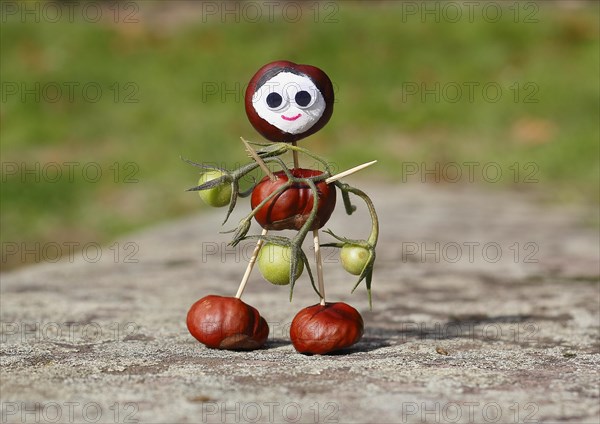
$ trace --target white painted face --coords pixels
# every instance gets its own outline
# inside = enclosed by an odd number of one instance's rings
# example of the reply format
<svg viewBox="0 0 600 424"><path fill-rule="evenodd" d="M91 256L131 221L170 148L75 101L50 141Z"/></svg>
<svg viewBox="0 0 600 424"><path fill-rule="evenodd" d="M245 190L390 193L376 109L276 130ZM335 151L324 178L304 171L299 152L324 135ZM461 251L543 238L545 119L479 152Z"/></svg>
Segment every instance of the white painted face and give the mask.
<svg viewBox="0 0 600 424"><path fill-rule="evenodd" d="M254 94L252 100L254 108L260 117L282 131L291 134L301 134L311 128L322 116L326 106L323 96L316 86L308 77L288 72L280 72L259 88Z"/></svg>

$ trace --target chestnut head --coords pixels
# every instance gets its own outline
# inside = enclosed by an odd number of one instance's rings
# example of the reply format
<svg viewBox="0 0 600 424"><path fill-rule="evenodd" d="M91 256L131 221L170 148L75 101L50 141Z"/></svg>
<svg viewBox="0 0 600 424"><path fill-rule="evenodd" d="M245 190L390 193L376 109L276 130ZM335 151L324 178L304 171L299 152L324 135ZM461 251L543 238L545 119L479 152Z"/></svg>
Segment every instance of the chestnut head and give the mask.
<svg viewBox="0 0 600 424"><path fill-rule="evenodd" d="M246 90L245 97L245 107L249 121L258 132L267 139L273 142L293 142L304 138L318 131L329 121L333 112L334 95L331 80L321 69L308 65L300 65L287 61L275 61L263 66L252 78Z"/></svg>

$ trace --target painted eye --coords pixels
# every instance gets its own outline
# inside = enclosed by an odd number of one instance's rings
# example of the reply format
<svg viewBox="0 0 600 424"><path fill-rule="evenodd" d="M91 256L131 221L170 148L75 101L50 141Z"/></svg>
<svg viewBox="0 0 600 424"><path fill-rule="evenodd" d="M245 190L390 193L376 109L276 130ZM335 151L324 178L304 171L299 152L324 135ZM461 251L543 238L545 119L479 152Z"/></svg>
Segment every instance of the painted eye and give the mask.
<svg viewBox="0 0 600 424"><path fill-rule="evenodd" d="M297 105L301 107L306 107L312 104L312 98L311 94L307 91L302 90L302 91L297 92L295 96L295 101Z"/></svg>
<svg viewBox="0 0 600 424"><path fill-rule="evenodd" d="M281 108L283 101L283 99L281 95L277 93L273 92L269 94L268 94L266 98L266 102L268 107L273 110L276 110Z"/></svg>

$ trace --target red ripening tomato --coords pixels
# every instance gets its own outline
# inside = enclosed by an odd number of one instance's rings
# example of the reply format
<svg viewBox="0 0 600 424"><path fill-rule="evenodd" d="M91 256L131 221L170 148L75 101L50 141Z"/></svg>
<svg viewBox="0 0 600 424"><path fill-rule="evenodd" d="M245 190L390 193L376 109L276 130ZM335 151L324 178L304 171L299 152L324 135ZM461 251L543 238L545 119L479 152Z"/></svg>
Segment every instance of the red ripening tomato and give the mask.
<svg viewBox="0 0 600 424"><path fill-rule="evenodd" d="M299 230L307 220L313 208L313 192L307 184L295 184L266 203L255 215L256 221L264 228L270 230ZM311 230L322 228L331 216L335 207L336 197L336 190L333 184L326 184L324 180L315 184L319 195L317 214ZM252 209L259 205L270 194L289 180L283 171L279 171L274 174L277 178L274 182L267 176L262 179L253 190L251 200ZM322 171L316 170L296 168L291 170L292 176L299 178L306 178L321 175Z"/></svg>
<svg viewBox="0 0 600 424"><path fill-rule="evenodd" d="M265 342L268 336L269 330L268 324L255 308L234 297L225 297L213 295L209 295L194 303L187 314L187 328L196 339L210 348L233 350L252 350L260 348Z"/></svg>
<svg viewBox="0 0 600 424"><path fill-rule="evenodd" d="M290 330L290 337L295 348L299 353L316 354L324 354L349 347L358 342L362 337L364 330L364 324L361 316L355 308L343 302L337 302L324 305L317 304L303 309L293 319Z"/></svg>

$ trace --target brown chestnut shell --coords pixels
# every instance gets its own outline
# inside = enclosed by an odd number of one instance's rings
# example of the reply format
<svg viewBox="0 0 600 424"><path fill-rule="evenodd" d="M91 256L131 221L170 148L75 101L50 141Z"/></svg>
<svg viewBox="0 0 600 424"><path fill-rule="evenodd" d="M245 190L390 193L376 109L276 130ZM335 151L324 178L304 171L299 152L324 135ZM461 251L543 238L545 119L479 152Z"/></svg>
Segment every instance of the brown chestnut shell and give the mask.
<svg viewBox="0 0 600 424"><path fill-rule="evenodd" d="M252 350L260 348L267 339L269 331L268 324L255 308L234 297L226 297L214 295L208 295L195 302L191 307L187 315L187 327L191 334L199 341L210 348L233 350Z"/></svg>
<svg viewBox="0 0 600 424"><path fill-rule="evenodd" d="M354 307L342 302L334 302L323 305L318 304L302 309L293 319L290 330L290 337L295 348L298 352L306 354L325 354L352 346L361 339L364 331L364 323L360 314Z"/></svg>
<svg viewBox="0 0 600 424"><path fill-rule="evenodd" d="M251 79L245 91L245 107L248 118L253 127L264 137L268 140L274 142L284 142L291 143L300 140L313 134L325 126L330 119L333 113L334 95L333 85L326 73L317 67L310 65L303 65L283 60L279 60L267 64L260 68ZM311 79L323 96L326 106L322 115L316 123L303 133L297 134L293 134L282 131L259 116L254 107L252 100L254 94L261 86L280 72L292 72L298 74L304 75Z"/></svg>
<svg viewBox="0 0 600 424"><path fill-rule="evenodd" d="M256 221L264 228L270 230L300 230L309 217L313 207L314 194L307 184L295 184L267 202L255 215ZM322 228L327 222L335 209L336 199L336 191L334 183L328 184L323 181L315 183L318 193L318 203L317 215L310 230ZM282 170L273 174L278 178L273 182L269 177L264 177L253 190L251 198L251 205L252 209L258 206L268 195L287 182L288 178ZM321 175L322 171L307 169L296 168L291 170L293 176L299 178L307 178Z"/></svg>

